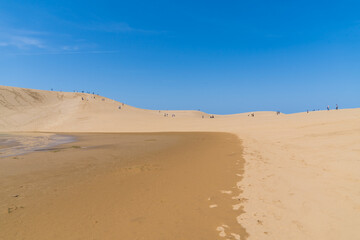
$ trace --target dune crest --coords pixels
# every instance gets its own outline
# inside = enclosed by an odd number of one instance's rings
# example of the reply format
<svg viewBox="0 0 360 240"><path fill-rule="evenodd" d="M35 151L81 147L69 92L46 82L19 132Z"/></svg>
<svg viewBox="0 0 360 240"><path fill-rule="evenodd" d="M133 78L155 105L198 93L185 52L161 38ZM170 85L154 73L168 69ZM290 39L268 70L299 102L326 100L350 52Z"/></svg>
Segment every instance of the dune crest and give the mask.
<svg viewBox="0 0 360 240"><path fill-rule="evenodd" d="M62 92L38 90L20 88L14 87L0 86L0 109L1 113L0 120L0 131L41 131L104 132L123 131L128 129L135 130L139 130L139 124L147 122L178 118L186 119L199 118L204 117L209 118L208 114L198 111L186 111L148 110L136 108L105 97L93 94L73 92Z"/></svg>

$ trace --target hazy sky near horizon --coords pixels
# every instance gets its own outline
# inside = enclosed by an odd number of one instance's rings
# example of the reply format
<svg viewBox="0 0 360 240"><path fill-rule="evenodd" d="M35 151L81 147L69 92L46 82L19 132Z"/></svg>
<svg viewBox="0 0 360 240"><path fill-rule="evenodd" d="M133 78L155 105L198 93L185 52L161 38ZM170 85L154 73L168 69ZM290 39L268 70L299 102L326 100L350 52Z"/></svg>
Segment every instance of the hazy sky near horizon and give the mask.
<svg viewBox="0 0 360 240"><path fill-rule="evenodd" d="M288 113L316 109L323 109L328 105L334 107L336 103L343 108L360 107L360 1L337 1L267 1L263 0L243 1L82 1L0 0L0 85L50 90L50 89L66 91L81 90L95 92L140 108L159 109L199 109L211 113L225 114L251 111L276 110Z"/></svg>

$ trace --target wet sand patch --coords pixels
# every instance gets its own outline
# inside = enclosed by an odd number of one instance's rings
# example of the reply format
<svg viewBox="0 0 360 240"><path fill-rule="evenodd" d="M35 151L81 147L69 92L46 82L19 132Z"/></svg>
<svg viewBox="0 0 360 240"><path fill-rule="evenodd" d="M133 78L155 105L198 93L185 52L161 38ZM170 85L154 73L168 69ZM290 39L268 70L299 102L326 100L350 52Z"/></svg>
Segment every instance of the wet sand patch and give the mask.
<svg viewBox="0 0 360 240"><path fill-rule="evenodd" d="M222 133L136 133L132 134L76 134L78 142L61 145L58 152L38 152L22 155L20 159L4 158L0 165L0 227L0 238L11 239L25 238L31 239L219 239L218 226L227 226L222 235L230 240L240 235L242 240L247 238L246 230L235 220L241 212L233 210L233 204L238 204L239 200L234 198L242 192L236 185L243 170L242 149L240 141L234 135Z"/></svg>
<svg viewBox="0 0 360 240"><path fill-rule="evenodd" d="M23 133L21 134L0 134L0 158L15 156L26 154L35 151L45 151L59 145L75 141L75 137L68 135L64 135L44 133Z"/></svg>

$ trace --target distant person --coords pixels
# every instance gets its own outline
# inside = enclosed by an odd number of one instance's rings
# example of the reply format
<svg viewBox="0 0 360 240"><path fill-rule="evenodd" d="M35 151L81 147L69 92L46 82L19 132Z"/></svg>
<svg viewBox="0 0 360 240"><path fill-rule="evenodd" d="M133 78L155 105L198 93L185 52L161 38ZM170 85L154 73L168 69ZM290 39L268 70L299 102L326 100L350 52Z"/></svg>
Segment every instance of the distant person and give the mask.
<svg viewBox="0 0 360 240"><path fill-rule="evenodd" d="M336 104L336 110L338 110L338 104Z"/></svg>
<svg viewBox="0 0 360 240"><path fill-rule="evenodd" d="M330 109L329 104L327 107L328 112Z"/></svg>
<svg viewBox="0 0 360 240"><path fill-rule="evenodd" d="M118 109L121 109L121 106L119 106Z"/></svg>
<svg viewBox="0 0 360 240"><path fill-rule="evenodd" d="M309 113L309 110L307 110L307 113Z"/></svg>

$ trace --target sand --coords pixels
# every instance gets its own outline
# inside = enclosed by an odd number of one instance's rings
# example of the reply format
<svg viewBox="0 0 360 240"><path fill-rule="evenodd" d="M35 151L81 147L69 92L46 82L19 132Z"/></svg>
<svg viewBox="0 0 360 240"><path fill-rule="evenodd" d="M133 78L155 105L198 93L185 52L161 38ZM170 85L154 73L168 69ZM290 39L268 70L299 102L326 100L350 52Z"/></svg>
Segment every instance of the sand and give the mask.
<svg viewBox="0 0 360 240"><path fill-rule="evenodd" d="M216 229L227 223L226 230L228 234L241 234L245 239L246 231L236 222L236 217L242 210L234 211L231 206L239 203L239 199L232 199L241 192L234 183L241 178L237 173L243 171L243 164L241 144L235 135L220 133L141 133L137 134L86 134L76 135L78 142L59 146L46 151L23 155L13 158L5 158L0 161L0 204L1 208L0 217L0 239L216 239L219 233Z"/></svg>
<svg viewBox="0 0 360 240"><path fill-rule="evenodd" d="M14 134L0 134L0 158L7 157L16 156L28 153L35 151L42 151L60 144L66 143L74 141L73 137L68 135L64 135L45 133L26 133L18 134L20 133Z"/></svg>
<svg viewBox="0 0 360 240"><path fill-rule="evenodd" d="M241 189L240 196L243 200L239 206L245 211L234 216L249 236L244 235L242 239L360 239L357 228L360 224L360 140L360 109L347 109L278 115L274 112L255 112L255 117L248 116L250 113L222 116L216 115L210 119L208 114L197 111L157 111L139 109L102 97L79 93L65 93L6 87L0 87L0 132L14 132L12 131L61 132L225 132L235 134L241 141L244 150L242 156L246 162L242 180L234 180L233 186L237 184ZM213 210L218 208L214 202L207 206ZM235 238L225 231L226 236L217 239ZM227 191L230 189L218 189L218 191ZM226 221L221 224L230 225ZM233 217L233 210L229 216ZM218 232L222 231L221 225Z"/></svg>

